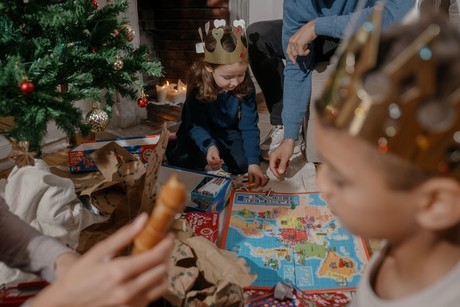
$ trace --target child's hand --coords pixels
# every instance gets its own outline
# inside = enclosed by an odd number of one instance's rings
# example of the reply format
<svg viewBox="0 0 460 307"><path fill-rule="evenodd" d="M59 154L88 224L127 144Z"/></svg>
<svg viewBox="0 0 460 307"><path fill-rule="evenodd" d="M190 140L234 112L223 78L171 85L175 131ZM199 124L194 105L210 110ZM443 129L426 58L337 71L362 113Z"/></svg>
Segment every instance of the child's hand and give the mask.
<svg viewBox="0 0 460 307"><path fill-rule="evenodd" d="M248 171L248 175L249 183L252 187L257 188L261 186L265 186L267 183L269 179L266 174L265 175L259 165L255 164L253 164L249 166Z"/></svg>
<svg viewBox="0 0 460 307"><path fill-rule="evenodd" d="M212 170L218 170L222 167L223 161L220 157L219 152L216 146L212 146L208 149L207 154L207 161Z"/></svg>
<svg viewBox="0 0 460 307"><path fill-rule="evenodd" d="M274 150L270 153L269 158L270 159L269 163L269 167L275 177L279 179L283 179L286 173L287 168L290 163L290 159L292 156L294 148L294 139L284 139L280 145Z"/></svg>

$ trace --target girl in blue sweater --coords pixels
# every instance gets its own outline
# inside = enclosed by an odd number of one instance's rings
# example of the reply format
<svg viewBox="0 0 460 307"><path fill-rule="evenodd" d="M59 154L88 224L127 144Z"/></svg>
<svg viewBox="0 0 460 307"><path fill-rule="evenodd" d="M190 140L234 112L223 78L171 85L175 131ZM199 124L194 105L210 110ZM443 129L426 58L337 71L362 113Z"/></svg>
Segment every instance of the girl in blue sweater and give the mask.
<svg viewBox="0 0 460 307"><path fill-rule="evenodd" d="M213 170L223 169L233 174L241 174L248 173L249 182L256 187L267 184L268 178L260 167L260 132L258 126L258 117L254 87L250 77L247 73L248 67L247 45L243 33L243 26L233 27L215 27L206 37L204 44L204 58L195 62L189 73L187 96L182 112L181 124L177 132L177 140L167 151L168 164L180 167L203 171L207 165Z"/></svg>

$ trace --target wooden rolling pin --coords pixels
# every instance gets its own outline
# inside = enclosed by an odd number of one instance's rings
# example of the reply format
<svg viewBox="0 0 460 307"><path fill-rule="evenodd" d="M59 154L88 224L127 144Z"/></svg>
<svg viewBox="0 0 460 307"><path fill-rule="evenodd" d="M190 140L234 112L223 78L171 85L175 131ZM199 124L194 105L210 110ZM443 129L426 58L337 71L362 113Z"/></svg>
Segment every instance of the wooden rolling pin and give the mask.
<svg viewBox="0 0 460 307"><path fill-rule="evenodd" d="M176 175L172 175L168 180L161 188L159 194L148 223L135 239L134 242L133 254L138 254L147 250L153 247L165 237L170 230L176 214L183 210L186 203L186 191L185 187L178 179Z"/></svg>

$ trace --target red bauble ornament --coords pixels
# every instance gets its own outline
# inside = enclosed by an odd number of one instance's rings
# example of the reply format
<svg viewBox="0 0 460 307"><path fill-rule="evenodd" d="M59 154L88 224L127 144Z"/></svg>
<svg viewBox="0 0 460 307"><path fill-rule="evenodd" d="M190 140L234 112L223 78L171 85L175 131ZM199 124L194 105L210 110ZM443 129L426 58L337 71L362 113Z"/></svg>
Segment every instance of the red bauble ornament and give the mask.
<svg viewBox="0 0 460 307"><path fill-rule="evenodd" d="M142 108L143 108L147 107L148 103L148 101L147 97L143 96L144 97L139 98L137 101L138 106Z"/></svg>
<svg viewBox="0 0 460 307"><path fill-rule="evenodd" d="M26 79L20 82L22 83L19 84L19 88L22 94L28 95L29 94L33 92L35 88L33 83L30 81Z"/></svg>
<svg viewBox="0 0 460 307"><path fill-rule="evenodd" d="M97 1L98 0L91 0L91 5L92 3L93 8L97 9L99 5Z"/></svg>

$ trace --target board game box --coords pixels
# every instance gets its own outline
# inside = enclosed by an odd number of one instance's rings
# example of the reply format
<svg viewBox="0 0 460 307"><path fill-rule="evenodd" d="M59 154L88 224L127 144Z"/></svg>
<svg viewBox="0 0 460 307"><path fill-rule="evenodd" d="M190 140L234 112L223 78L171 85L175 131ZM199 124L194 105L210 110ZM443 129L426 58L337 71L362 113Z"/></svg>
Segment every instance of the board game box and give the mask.
<svg viewBox="0 0 460 307"><path fill-rule="evenodd" d="M188 196L185 211L198 212L213 212L222 213L229 200L232 180L229 178L179 168L166 165L161 165L159 173L158 182L160 185L164 184L171 174L176 174L181 181L185 186Z"/></svg>
<svg viewBox="0 0 460 307"><path fill-rule="evenodd" d="M97 168L91 157L91 153L111 142L115 142L127 150L143 163L147 163L149 155L152 153L156 146L160 137L159 133L142 137L123 138L111 139L105 139L84 143L68 151L68 164L71 172L75 173L97 171Z"/></svg>
<svg viewBox="0 0 460 307"><path fill-rule="evenodd" d="M369 254L365 241L345 230L318 193L262 193L243 191L233 191L230 199L222 241L222 248L236 252L239 257L245 258L252 272L258 275L251 288L273 288L279 281L305 292L317 292L354 291L369 260Z"/></svg>
<svg viewBox="0 0 460 307"><path fill-rule="evenodd" d="M219 228L219 214L214 212L186 212L178 214L177 218L185 220L196 235L203 237L209 240L215 244L218 238Z"/></svg>

